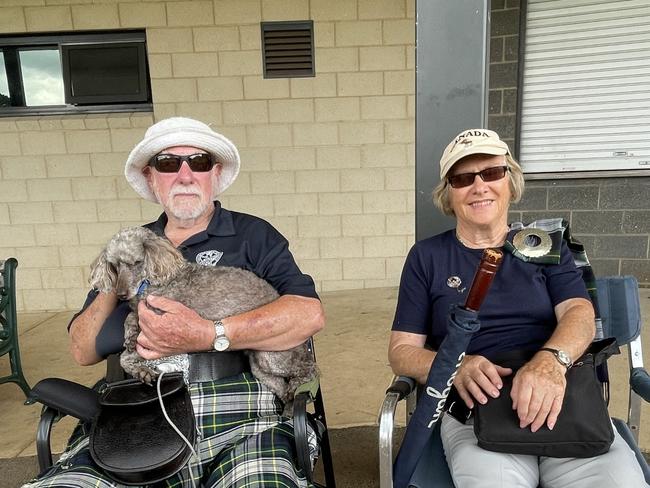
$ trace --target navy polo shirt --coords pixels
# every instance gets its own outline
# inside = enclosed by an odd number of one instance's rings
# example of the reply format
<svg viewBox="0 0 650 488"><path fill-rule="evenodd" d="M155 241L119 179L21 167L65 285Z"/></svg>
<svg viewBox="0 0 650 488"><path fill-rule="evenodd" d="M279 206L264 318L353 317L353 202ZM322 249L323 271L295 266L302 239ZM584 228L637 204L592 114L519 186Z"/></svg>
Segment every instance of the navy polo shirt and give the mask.
<svg viewBox="0 0 650 488"><path fill-rule="evenodd" d="M248 270L267 281L282 295L296 295L314 298L318 298L312 278L300 271L289 249L288 241L268 222L255 216L227 210L221 206L220 202L215 201L215 211L207 229L192 236L177 247L186 260L204 265L232 266ZM105 322L96 339L96 348L98 355L103 356L122 351L124 338L123 323L130 310L128 303L121 301ZM163 212L158 220L144 225L159 235L164 237L164 230L167 223L167 216ZM72 321L89 306L97 295L97 291L91 290L81 311L74 316Z"/></svg>
<svg viewBox="0 0 650 488"><path fill-rule="evenodd" d="M526 263L507 252L479 311L480 330L473 335L467 350L467 354L479 354L489 356L493 353L517 349L535 349L541 347L551 336L557 324L553 307L566 300L572 298L589 298L581 273L576 267L566 243L562 241L561 262L555 265ZM457 303L464 304L483 250L466 248L456 239L454 231L448 231L433 237L417 242L409 252L402 273L395 316L392 330L408 332L427 336L427 343L437 350L447 332L447 314L451 305ZM509 235L510 240L514 234L513 230Z"/></svg>

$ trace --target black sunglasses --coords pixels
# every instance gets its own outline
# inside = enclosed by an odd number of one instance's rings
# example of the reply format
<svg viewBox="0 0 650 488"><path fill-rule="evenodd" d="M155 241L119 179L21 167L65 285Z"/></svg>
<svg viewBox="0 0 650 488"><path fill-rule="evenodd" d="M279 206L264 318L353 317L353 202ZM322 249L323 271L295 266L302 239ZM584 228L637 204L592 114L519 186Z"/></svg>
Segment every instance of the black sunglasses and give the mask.
<svg viewBox="0 0 650 488"><path fill-rule="evenodd" d="M490 167L478 172L471 172L458 174L446 177L448 182L453 188L461 188L469 186L474 183L476 175L479 175L484 182L493 182L502 179L506 174L509 169L507 166L497 166L495 167Z"/></svg>
<svg viewBox="0 0 650 488"><path fill-rule="evenodd" d="M179 171L183 162L187 163L192 172L206 172L211 170L216 163L211 154L205 153L197 153L191 155L183 156L171 154L159 154L151 158L149 162L149 166L153 166L158 172L165 173L174 173Z"/></svg>

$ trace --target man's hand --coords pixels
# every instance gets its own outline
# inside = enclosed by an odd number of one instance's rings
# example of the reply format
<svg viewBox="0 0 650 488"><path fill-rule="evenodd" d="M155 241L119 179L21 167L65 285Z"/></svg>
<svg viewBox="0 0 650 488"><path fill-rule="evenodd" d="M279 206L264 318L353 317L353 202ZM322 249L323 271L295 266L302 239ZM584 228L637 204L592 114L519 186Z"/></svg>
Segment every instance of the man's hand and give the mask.
<svg viewBox="0 0 650 488"><path fill-rule="evenodd" d="M552 354L540 352L521 368L517 372L513 380L511 395L513 402L512 408L517 411L521 429L530 426L532 432L536 432L545 422L551 431L556 423L562 404L566 386L566 368L558 362Z"/></svg>
<svg viewBox="0 0 650 488"><path fill-rule="evenodd" d="M494 364L484 357L477 355L466 355L454 380L454 384L459 394L469 408L474 408L474 399L484 405L488 400L487 395L494 398L499 397L499 391L503 385L501 377L510 375L513 371L509 368L505 368Z"/></svg>
<svg viewBox="0 0 650 488"><path fill-rule="evenodd" d="M137 339L136 349L139 355L145 359L157 359L163 357L197 351L206 349L214 337L214 328L211 321L202 318L194 311L176 301L163 297L148 295L146 301L141 301L138 305L139 322L141 331Z"/></svg>

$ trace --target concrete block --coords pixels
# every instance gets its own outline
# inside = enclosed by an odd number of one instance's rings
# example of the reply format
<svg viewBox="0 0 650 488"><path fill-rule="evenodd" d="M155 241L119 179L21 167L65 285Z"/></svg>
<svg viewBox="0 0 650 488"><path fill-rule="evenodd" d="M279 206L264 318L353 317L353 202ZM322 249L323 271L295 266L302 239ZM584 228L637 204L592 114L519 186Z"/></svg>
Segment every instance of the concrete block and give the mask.
<svg viewBox="0 0 650 488"><path fill-rule="evenodd" d="M11 222L17 224L34 224L49 223L54 222L51 203L47 202L31 202L29 203L15 203L9 204L9 212Z"/></svg>
<svg viewBox="0 0 650 488"><path fill-rule="evenodd" d="M122 228L119 222L111 222L109 223L81 223L77 224L79 238L79 242L76 244L86 245L84 246L94 245L105 246L108 241Z"/></svg>
<svg viewBox="0 0 650 488"><path fill-rule="evenodd" d="M4 203L0 204L0 225L8 225L10 224L9 213L8 205L9 204Z"/></svg>
<svg viewBox="0 0 650 488"><path fill-rule="evenodd" d="M197 80L198 88L198 98L200 101L219 100L238 100L243 99L243 85L241 77L220 77L218 78L201 78Z"/></svg>
<svg viewBox="0 0 650 488"><path fill-rule="evenodd" d="M359 168L361 164L361 150L359 146L346 146L339 145L335 146L328 146L318 147L316 150L316 161L318 169L349 168Z"/></svg>
<svg viewBox="0 0 650 488"><path fill-rule="evenodd" d="M64 290L60 289L51 289L47 290L23 290L23 305L25 310L57 311L66 309L67 307Z"/></svg>
<svg viewBox="0 0 650 488"><path fill-rule="evenodd" d="M320 291L325 292L335 291L356 290L364 288L364 280L324 280L318 283L322 283Z"/></svg>
<svg viewBox="0 0 650 488"><path fill-rule="evenodd" d="M192 29L188 28L176 28L164 27L162 28L151 28L147 29L147 49L149 54L154 53L164 53L166 54L178 52L194 52Z"/></svg>
<svg viewBox="0 0 650 488"><path fill-rule="evenodd" d="M343 259L343 277L346 279L384 279L386 275L385 266L385 260L382 258L357 258L355 259Z"/></svg>
<svg viewBox="0 0 650 488"><path fill-rule="evenodd" d="M384 170L386 182L386 190L404 190L411 191L415 189L415 171L410 167L406 168L387 168Z"/></svg>
<svg viewBox="0 0 650 488"><path fill-rule="evenodd" d="M354 47L379 45L382 44L382 28L381 21L345 21L341 22L336 22L336 46L352 46Z"/></svg>
<svg viewBox="0 0 650 488"><path fill-rule="evenodd" d="M382 192L365 192L363 195L363 206L365 214L378 213L382 214L395 213L401 214L407 211L407 201L410 192L404 191L384 191Z"/></svg>
<svg viewBox="0 0 650 488"><path fill-rule="evenodd" d="M345 215L341 217L342 232L344 236L380 236L385 235L385 231L386 227L385 222L385 216L376 214L374 215Z"/></svg>
<svg viewBox="0 0 650 488"><path fill-rule="evenodd" d="M316 166L315 159L316 161L315 149L311 147L290 147L286 148L275 148L271 150L271 163L273 170L301 170L314 169Z"/></svg>
<svg viewBox="0 0 650 488"><path fill-rule="evenodd" d="M73 28L71 11L69 6L48 6L46 7L25 7L24 10L27 31L36 32L54 32L58 30L70 30Z"/></svg>
<svg viewBox="0 0 650 488"><path fill-rule="evenodd" d="M17 120L15 123L17 130L21 132L24 131L37 131L41 130L40 122L36 119L25 119L23 120Z"/></svg>
<svg viewBox="0 0 650 488"><path fill-rule="evenodd" d="M358 97L336 97L332 98L320 98L314 100L316 120L322 122L340 121L359 120L360 116L360 106Z"/></svg>
<svg viewBox="0 0 650 488"><path fill-rule="evenodd" d="M110 138L110 134L108 130L84 130L80 131L66 131L64 134L68 153L72 154L79 153L86 153L109 152L112 150Z"/></svg>
<svg viewBox="0 0 650 488"><path fill-rule="evenodd" d="M401 257L406 255L407 251L407 242L405 236L372 236L363 238L363 253L364 257L375 258L382 258L390 256L394 256Z"/></svg>
<svg viewBox="0 0 650 488"><path fill-rule="evenodd" d="M4 7L0 9L0 32L6 33L21 32L26 32L26 22L24 13L22 8L18 7Z"/></svg>
<svg viewBox="0 0 650 488"><path fill-rule="evenodd" d="M259 0L214 0L215 24L232 24L236 25L243 24L259 23L261 19L261 5Z"/></svg>
<svg viewBox="0 0 650 488"><path fill-rule="evenodd" d="M647 285L650 281L650 261L646 260L634 260L623 259L621 262L621 268L620 275L632 275L636 276L639 282ZM614 274L619 274L617 273L611 273Z"/></svg>
<svg viewBox="0 0 650 488"><path fill-rule="evenodd" d="M488 110L490 115L502 114L502 98L503 90L489 90Z"/></svg>
<svg viewBox="0 0 650 488"><path fill-rule="evenodd" d="M55 267L60 265L59 254L59 248L55 246L48 247L25 247L17 248L16 251L15 256L19 264L19 273L26 268L34 268Z"/></svg>
<svg viewBox="0 0 650 488"><path fill-rule="evenodd" d="M286 238L290 241L298 236L297 227L297 216L274 216L269 218L269 222Z"/></svg>
<svg viewBox="0 0 650 488"><path fill-rule="evenodd" d="M10 119L6 119L4 120L0 120L0 133L7 132L15 132L19 131L15 120Z"/></svg>
<svg viewBox="0 0 650 488"><path fill-rule="evenodd" d="M54 221L62 223L93 222L97 222L98 219L97 214L96 202L92 201L82 201L78 202L72 201L61 201L59 202L52 202Z"/></svg>
<svg viewBox="0 0 650 488"><path fill-rule="evenodd" d="M131 128L131 119L128 115L116 114L111 114L107 119L107 123L110 129L126 129Z"/></svg>
<svg viewBox="0 0 650 488"><path fill-rule="evenodd" d="M619 183L614 179L611 184L601 185L599 204L601 209L648 209L650 206L650 201L648 198L648 193L650 186L646 181L637 181L632 179Z"/></svg>
<svg viewBox="0 0 650 488"><path fill-rule="evenodd" d="M249 146L254 147L271 147L292 146L292 139L291 126L286 124L271 124L265 125L246 126L246 136Z"/></svg>
<svg viewBox="0 0 650 488"><path fill-rule="evenodd" d="M354 47L335 47L333 48L321 48L317 49L315 54L316 64L316 69L319 73L359 71L359 57L358 48Z"/></svg>
<svg viewBox="0 0 650 488"><path fill-rule="evenodd" d="M36 226L29 224L22 225L16 224L11 225L0 225L0 233L3 237L2 242L3 247L14 247L18 248L22 247L35 246L36 242L34 230Z"/></svg>
<svg viewBox="0 0 650 488"><path fill-rule="evenodd" d="M77 244L79 243L79 239L76 225L71 223L66 224L60 223L53 224L44 224L36 226L34 230L37 245L42 246L64 246Z"/></svg>
<svg viewBox="0 0 650 488"><path fill-rule="evenodd" d="M361 159L363 167L398 167L407 165L407 153L405 144L366 144L361 147Z"/></svg>
<svg viewBox="0 0 650 488"><path fill-rule="evenodd" d="M118 10L121 27L130 28L155 27L167 26L167 15L164 3L118 3Z"/></svg>
<svg viewBox="0 0 650 488"><path fill-rule="evenodd" d="M233 125L244 124L260 124L268 122L268 105L266 101L258 100L251 101L241 101L223 102L224 123Z"/></svg>
<svg viewBox="0 0 650 488"><path fill-rule="evenodd" d="M73 26L75 30L90 29L114 29L120 27L120 23L117 5L105 4L95 4L93 5L75 5L71 6Z"/></svg>
<svg viewBox="0 0 650 488"><path fill-rule="evenodd" d="M239 148L240 157L243 170L248 172L259 171L271 171L271 150L264 148ZM280 169L290 169L288 168L277 168Z"/></svg>
<svg viewBox="0 0 650 488"><path fill-rule="evenodd" d="M588 256L595 258L620 258L647 259L648 240L648 236L618 235L620 236L598 236L590 237L576 236L584 243Z"/></svg>
<svg viewBox="0 0 650 488"><path fill-rule="evenodd" d="M383 45L389 45L402 44L411 45L415 45L415 22L413 18L407 18L409 19L393 20L387 20L383 21Z"/></svg>
<svg viewBox="0 0 650 488"><path fill-rule="evenodd" d="M340 142L343 144L353 144L384 143L384 125L382 122L366 121L362 121L358 122L339 122L340 138Z"/></svg>
<svg viewBox="0 0 650 488"><path fill-rule="evenodd" d="M572 212L571 229L573 233L594 234L619 234L622 232L623 220L623 211L581 211L577 210Z"/></svg>
<svg viewBox="0 0 650 488"><path fill-rule="evenodd" d="M252 192L256 194L270 194L295 193L295 177L293 172L289 171L276 171L268 173L264 172L258 172L251 174L251 180Z"/></svg>
<svg viewBox="0 0 650 488"><path fill-rule="evenodd" d="M309 193L332 192L338 191L340 187L339 176L339 172L336 170L311 170L307 171L295 171L296 189L297 193Z"/></svg>
<svg viewBox="0 0 650 488"><path fill-rule="evenodd" d="M406 51L406 69L411 70L415 70L416 66L416 57L415 46L413 45L408 45L405 47Z"/></svg>
<svg viewBox="0 0 650 488"><path fill-rule="evenodd" d="M415 70L404 70L402 71L392 71L384 73L384 79L385 93L386 95L399 94L405 94L409 95L415 93Z"/></svg>
<svg viewBox="0 0 650 488"><path fill-rule="evenodd" d="M236 147L241 148L248 146L247 132L246 127L239 125L224 125L219 128L219 132L225 136L229 139L234 143Z"/></svg>
<svg viewBox="0 0 650 488"><path fill-rule="evenodd" d="M179 113L185 116L197 119L218 129L223 123L222 106L221 102L215 101L208 102L206 101L200 101L198 102L189 102L176 104Z"/></svg>
<svg viewBox="0 0 650 488"><path fill-rule="evenodd" d="M218 56L216 52L210 52L206 53L176 53L172 54L172 68L174 77L207 77L219 75L219 67Z"/></svg>
<svg viewBox="0 0 650 488"><path fill-rule="evenodd" d="M341 217L336 215L316 216L298 216L298 233L299 237L336 237L341 235Z"/></svg>
<svg viewBox="0 0 650 488"><path fill-rule="evenodd" d="M305 273L311 276L316 280L338 280L342 279L342 273L341 260L337 259L302 259L299 263L301 270Z"/></svg>
<svg viewBox="0 0 650 488"><path fill-rule="evenodd" d="M85 128L91 130L104 129L108 129L108 121L104 114L91 114L85 118L84 123ZM151 71L151 56L149 56L149 65Z"/></svg>
<svg viewBox="0 0 650 488"><path fill-rule="evenodd" d="M358 258L363 257L363 239L360 237L325 237L320 239L320 253L322 258Z"/></svg>
<svg viewBox="0 0 650 488"><path fill-rule="evenodd" d="M375 71L404 70L406 67L406 49L402 46L382 46L378 47L363 47L359 48L360 71Z"/></svg>
<svg viewBox="0 0 650 488"><path fill-rule="evenodd" d="M20 141L22 149L22 154L27 155L61 154L66 153L66 148L63 132L43 132L29 131L20 133Z"/></svg>
<svg viewBox="0 0 650 488"><path fill-rule="evenodd" d="M244 96L248 99L262 99L289 98L289 79L265 79L260 76L246 76L243 78L244 88Z"/></svg>
<svg viewBox="0 0 650 488"><path fill-rule="evenodd" d="M79 309L84 302L88 292L88 288L87 286L83 288L72 288L64 290L65 300L66 305L65 308L67 310L75 310Z"/></svg>
<svg viewBox="0 0 650 488"><path fill-rule="evenodd" d="M315 238L293 238L290 243L290 249L297 261L308 259L320 259L319 246L319 239Z"/></svg>
<svg viewBox="0 0 650 488"><path fill-rule="evenodd" d="M274 214L280 216L303 215L313 215L318 214L318 196L315 194L292 194L288 195L273 195L274 209Z"/></svg>
<svg viewBox="0 0 650 488"><path fill-rule="evenodd" d="M324 215L335 215L358 214L363 213L362 197L360 192L351 192L347 193L343 192L338 192L336 193L321 193L318 195L319 207L319 214Z"/></svg>
<svg viewBox="0 0 650 488"><path fill-rule="evenodd" d="M168 18L168 24L170 27L181 26L187 26L191 27L205 25L213 25L214 21L212 6L212 2L207 0L202 1L198 0L191 0L193 1L169 2L166 3Z"/></svg>
<svg viewBox="0 0 650 488"><path fill-rule="evenodd" d="M357 7L356 2L352 2L345 0L311 0L310 2L311 18L316 21L335 20L353 20L357 18Z"/></svg>
<svg viewBox="0 0 650 488"><path fill-rule="evenodd" d="M252 50L261 51L261 33L259 24L253 24L249 25L240 25L238 28L239 33L240 49L243 50Z"/></svg>
<svg viewBox="0 0 650 488"><path fill-rule="evenodd" d="M96 245L91 246L72 246L65 248L60 248L60 258L61 266L69 267L78 266L85 269L90 267L90 265L100 253L103 247Z"/></svg>
<svg viewBox="0 0 650 488"><path fill-rule="evenodd" d="M76 178L71 180L72 190L74 200L109 200L117 198L117 192L114 177L91 177L89 178Z"/></svg>
<svg viewBox="0 0 650 488"><path fill-rule="evenodd" d="M251 178L250 173L245 172L241 172L236 180L227 190L228 195L251 195Z"/></svg>
<svg viewBox="0 0 650 488"><path fill-rule="evenodd" d="M70 180L66 178L51 178L47 179L43 179L27 180L27 191L30 201L55 201L72 200L72 193ZM3 195L7 194L0 190ZM15 185L17 183L13 182L11 183Z"/></svg>
<svg viewBox="0 0 650 488"><path fill-rule="evenodd" d="M36 269L28 269L22 269L17 273L16 278L16 286L18 290L29 290L42 289L42 285L41 276L40 270Z"/></svg>
<svg viewBox="0 0 650 488"><path fill-rule="evenodd" d="M293 126L294 144L298 146L329 145L333 145L338 143L338 128L336 123L318 123L310 124L307 123L303 124L297 124Z"/></svg>
<svg viewBox="0 0 650 488"><path fill-rule="evenodd" d="M198 100L197 96L196 79L192 78L177 78L175 79L157 79L151 80L152 94L154 103L176 102L192 102Z"/></svg>
<svg viewBox="0 0 650 488"><path fill-rule="evenodd" d="M132 200L106 200L106 201L97 201L97 213L99 222L111 222L116 221L120 222L129 221L138 221L142 219L139 202Z"/></svg>
<svg viewBox="0 0 650 488"><path fill-rule="evenodd" d="M162 212L161 205L141 199L140 200L141 213L143 221L149 222L157 220Z"/></svg>
<svg viewBox="0 0 650 488"><path fill-rule="evenodd" d="M221 26L219 27L195 27L193 31L195 51L199 52L204 51L212 52L229 51L235 51L240 50L239 32L237 27L233 26Z"/></svg>
<svg viewBox="0 0 650 488"><path fill-rule="evenodd" d="M293 122L314 122L314 104L313 100L307 99L289 99L287 100L269 100L269 118L270 122L288 123Z"/></svg>
<svg viewBox="0 0 650 488"><path fill-rule="evenodd" d="M247 213L269 219L273 214L273 197L270 195L247 195L243 196L229 196L229 201L228 208L240 212Z"/></svg>
<svg viewBox="0 0 650 488"><path fill-rule="evenodd" d="M383 95L383 73L379 72L374 72L362 73L358 72L356 73L337 73L338 88L337 92L338 96L346 96Z"/></svg>
<svg viewBox="0 0 650 488"><path fill-rule="evenodd" d="M385 122L385 143L406 143L415 142L415 119L404 119L402 120L390 120Z"/></svg>
<svg viewBox="0 0 650 488"><path fill-rule="evenodd" d="M328 97L334 97L337 93L336 85L337 85L336 75L332 73L317 73L316 77L300 78L293 78L290 80L291 96L293 98L305 98Z"/></svg>
<svg viewBox="0 0 650 488"><path fill-rule="evenodd" d="M490 23L491 37L510 35L519 35L519 20L520 16L519 9L512 9L508 10L491 10L491 21Z"/></svg>
<svg viewBox="0 0 650 488"><path fill-rule="evenodd" d="M341 171L341 191L368 191L383 190L385 186L383 171L374 169L345 169Z"/></svg>
<svg viewBox="0 0 650 488"><path fill-rule="evenodd" d="M415 232L415 216L409 212L404 214L392 214L386 215L386 235L413 235Z"/></svg>
<svg viewBox="0 0 650 488"><path fill-rule="evenodd" d="M506 62L502 63L490 63L490 88L515 88L517 85L517 77L518 63L514 62Z"/></svg>
<svg viewBox="0 0 650 488"><path fill-rule="evenodd" d="M378 19L401 18L406 16L406 7L405 0L359 0L359 19Z"/></svg>
<svg viewBox="0 0 650 488"><path fill-rule="evenodd" d="M142 139L146 130L143 128L137 127L139 128L117 129L111 129L110 132L112 152L123 152L128 154Z"/></svg>
<svg viewBox="0 0 650 488"><path fill-rule="evenodd" d="M548 208L551 210L558 209L564 209L571 210L582 209L589 210L598 208L598 203L599 189L595 186L590 186L586 187L557 187L548 189Z"/></svg>
<svg viewBox="0 0 650 488"><path fill-rule="evenodd" d="M0 133L0 147L3 147L4 156L17 155L21 154L20 142L19 133Z"/></svg>
<svg viewBox="0 0 650 488"><path fill-rule="evenodd" d="M69 118L61 119L61 123L64 130L81 130L86 128L84 122L84 117L70 115Z"/></svg>
<svg viewBox="0 0 650 488"><path fill-rule="evenodd" d="M650 211L646 210L626 210L623 215L623 221L622 226L623 232L627 234L650 233Z"/></svg>
<svg viewBox="0 0 650 488"><path fill-rule="evenodd" d="M225 76L250 75L262 75L262 57L259 50L252 50L250 51L225 51L219 53L220 67L221 74Z"/></svg>
<svg viewBox="0 0 650 488"><path fill-rule="evenodd" d="M519 35L513 35L505 38L504 47L504 61L517 61L519 54Z"/></svg>
<svg viewBox="0 0 650 488"><path fill-rule="evenodd" d="M402 119L407 118L407 110L406 97L402 95L396 96L387 96L361 97L361 117L364 119L373 119L377 120L392 119Z"/></svg>
<svg viewBox="0 0 650 488"><path fill-rule="evenodd" d="M262 20L267 21L303 20L305 19L309 19L309 0L262 0Z"/></svg>
<svg viewBox="0 0 650 488"><path fill-rule="evenodd" d="M81 269L78 267L74 267L70 268L48 269L41 270L41 277L44 289L63 289L76 287L80 287L83 283L83 277Z"/></svg>
<svg viewBox="0 0 650 488"><path fill-rule="evenodd" d="M44 158L41 156L7 156L0 158L0 167L3 180L37 178L42 178L46 176L46 167Z"/></svg>
<svg viewBox="0 0 650 488"><path fill-rule="evenodd" d="M335 22L314 22L314 45L316 48L329 47L333 47L335 44Z"/></svg>

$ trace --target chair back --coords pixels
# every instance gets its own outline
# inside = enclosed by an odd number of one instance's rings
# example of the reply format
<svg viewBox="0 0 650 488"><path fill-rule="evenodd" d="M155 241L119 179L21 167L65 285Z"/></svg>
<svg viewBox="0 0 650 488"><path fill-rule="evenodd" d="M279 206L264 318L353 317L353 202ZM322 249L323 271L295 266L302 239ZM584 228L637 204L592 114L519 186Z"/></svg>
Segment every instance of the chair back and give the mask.
<svg viewBox="0 0 650 488"><path fill-rule="evenodd" d="M618 345L623 346L635 340L641 334L641 315L637 279L633 276L610 276L597 278L596 283L598 298L598 304L602 321L604 337L612 337L616 338Z"/></svg>

